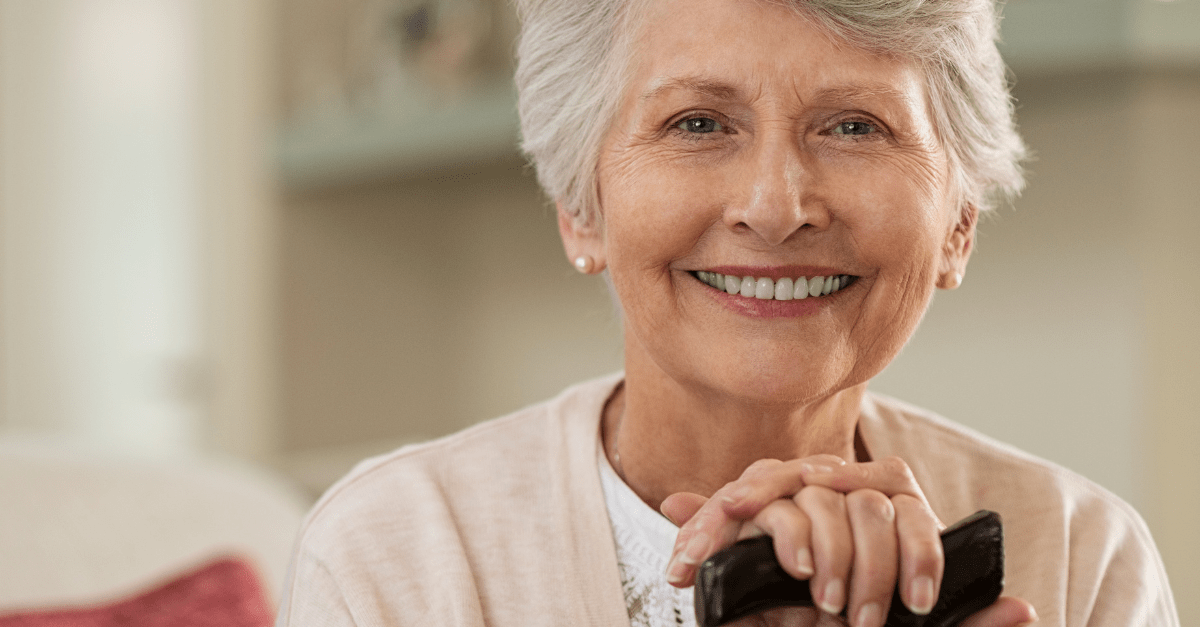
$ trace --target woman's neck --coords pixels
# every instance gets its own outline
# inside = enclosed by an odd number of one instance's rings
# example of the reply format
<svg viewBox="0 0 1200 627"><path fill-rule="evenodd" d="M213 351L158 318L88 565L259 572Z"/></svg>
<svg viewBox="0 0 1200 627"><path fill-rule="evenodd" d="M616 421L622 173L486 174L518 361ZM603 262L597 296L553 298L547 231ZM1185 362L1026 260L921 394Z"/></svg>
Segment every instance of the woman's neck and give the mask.
<svg viewBox="0 0 1200 627"><path fill-rule="evenodd" d="M647 377L634 376L618 387L606 405L602 425L603 444L610 462L629 486L656 511L667 495L683 491L709 496L722 486L738 478L748 465L760 459L793 459L829 453L850 461L863 460L866 451L856 433L858 409L867 384L855 386L800 407L776 407L747 404L743 399L724 398L689 390L671 381L646 381Z"/></svg>

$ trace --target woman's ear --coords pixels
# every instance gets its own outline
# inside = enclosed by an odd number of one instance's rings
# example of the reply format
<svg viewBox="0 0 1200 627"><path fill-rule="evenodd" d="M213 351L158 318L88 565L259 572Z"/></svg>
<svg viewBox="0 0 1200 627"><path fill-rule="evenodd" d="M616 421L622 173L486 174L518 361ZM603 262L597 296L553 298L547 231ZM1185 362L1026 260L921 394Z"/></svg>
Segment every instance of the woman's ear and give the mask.
<svg viewBox="0 0 1200 627"><path fill-rule="evenodd" d="M973 248L979 211L973 203L966 203L948 236L943 248L936 287L943 289L954 289L961 285L968 261Z"/></svg>
<svg viewBox="0 0 1200 627"><path fill-rule="evenodd" d="M606 259L604 253L604 239L600 230L593 222L586 224L576 216L570 215L559 201L556 206L559 229L568 260L579 271L586 274L594 274L603 271L606 265Z"/></svg>

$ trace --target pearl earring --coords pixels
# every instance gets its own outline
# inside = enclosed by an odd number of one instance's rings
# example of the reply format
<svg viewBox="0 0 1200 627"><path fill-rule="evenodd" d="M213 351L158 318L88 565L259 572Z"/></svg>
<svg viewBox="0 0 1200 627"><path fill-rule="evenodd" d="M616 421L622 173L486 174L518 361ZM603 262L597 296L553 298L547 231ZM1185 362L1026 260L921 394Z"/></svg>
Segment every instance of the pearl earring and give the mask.
<svg viewBox="0 0 1200 627"><path fill-rule="evenodd" d="M959 272L955 272L952 278L948 280L948 284L946 289L956 289L962 284L963 280L963 275Z"/></svg>
<svg viewBox="0 0 1200 627"><path fill-rule="evenodd" d="M594 262L591 256L586 255L582 255L575 258L574 263L575 266L578 271L585 274L589 274L593 271Z"/></svg>

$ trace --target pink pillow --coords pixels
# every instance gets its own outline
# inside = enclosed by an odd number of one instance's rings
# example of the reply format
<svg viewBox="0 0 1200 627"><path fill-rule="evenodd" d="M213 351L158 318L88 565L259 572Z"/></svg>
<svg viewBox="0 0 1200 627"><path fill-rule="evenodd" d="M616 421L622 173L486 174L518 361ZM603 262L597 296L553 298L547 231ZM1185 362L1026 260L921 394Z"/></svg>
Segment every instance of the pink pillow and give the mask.
<svg viewBox="0 0 1200 627"><path fill-rule="evenodd" d="M267 627L273 623L273 612L264 594L256 572L246 561L235 558L221 558L198 569L131 598L104 605L84 608L31 611L0 615L0 627Z"/></svg>

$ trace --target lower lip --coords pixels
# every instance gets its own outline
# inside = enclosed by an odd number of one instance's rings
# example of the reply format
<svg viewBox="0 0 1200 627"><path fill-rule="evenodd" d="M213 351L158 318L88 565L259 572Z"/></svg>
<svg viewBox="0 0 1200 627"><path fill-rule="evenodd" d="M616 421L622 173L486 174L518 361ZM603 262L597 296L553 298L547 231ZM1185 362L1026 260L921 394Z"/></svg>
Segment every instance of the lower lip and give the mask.
<svg viewBox="0 0 1200 627"><path fill-rule="evenodd" d="M763 318L781 318L800 317L814 314L824 307L833 303L836 298L846 291L854 288L857 281L838 291L824 296L784 301L745 297L728 293L722 290L718 290L692 277L701 289L706 290L718 303L735 312L748 317Z"/></svg>

